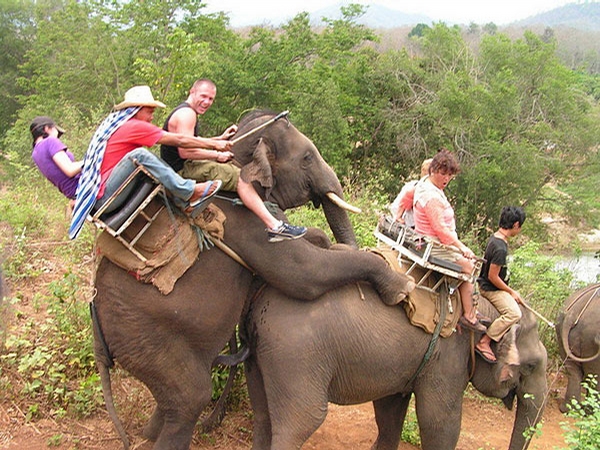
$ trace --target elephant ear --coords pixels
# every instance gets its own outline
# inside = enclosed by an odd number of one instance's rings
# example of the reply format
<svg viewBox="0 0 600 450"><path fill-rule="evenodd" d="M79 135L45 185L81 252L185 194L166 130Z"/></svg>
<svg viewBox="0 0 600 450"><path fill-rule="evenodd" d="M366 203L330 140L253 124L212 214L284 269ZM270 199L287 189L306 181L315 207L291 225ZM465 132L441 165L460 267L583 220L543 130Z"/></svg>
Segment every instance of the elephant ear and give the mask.
<svg viewBox="0 0 600 450"><path fill-rule="evenodd" d="M269 146L262 137L258 143L253 153L252 161L241 168L241 178L246 182L250 183L257 181L265 189L267 198L273 186L273 175L270 161L274 156Z"/></svg>

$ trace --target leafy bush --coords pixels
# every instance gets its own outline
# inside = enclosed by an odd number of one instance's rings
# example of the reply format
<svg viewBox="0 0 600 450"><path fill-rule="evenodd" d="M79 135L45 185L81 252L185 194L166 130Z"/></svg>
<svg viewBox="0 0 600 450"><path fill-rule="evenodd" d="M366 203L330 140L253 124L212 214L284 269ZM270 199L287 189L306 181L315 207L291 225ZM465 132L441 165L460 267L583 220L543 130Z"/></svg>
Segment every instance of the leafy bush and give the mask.
<svg viewBox="0 0 600 450"><path fill-rule="evenodd" d="M60 280L50 283L51 297L37 296L34 300L37 307L46 306L45 320L41 324L37 318L19 311L19 299L15 298L11 301L15 314L17 325L6 335L5 352L0 358L0 384L4 385L6 390L12 388L12 395L27 403L27 419L34 419L41 415L43 411L48 411L51 416L57 418L69 413L79 417L85 417L94 412L97 406L103 404L98 376L95 369L92 344L92 335L87 304L77 300L78 280L73 274L68 273ZM9 375L15 371L18 376L11 379L17 380L12 386Z"/></svg>
<svg viewBox="0 0 600 450"><path fill-rule="evenodd" d="M567 423L562 423L561 425L565 431L565 441L571 450L595 450L600 448L600 394L598 391L598 381L596 376L589 376L583 384L587 394L580 404L575 400L572 401L568 416L576 420L573 424Z"/></svg>
<svg viewBox="0 0 600 450"><path fill-rule="evenodd" d="M541 246L534 242L530 242L514 251L509 266L511 273L511 286L517 290L529 302L530 306L551 322L556 318L564 302L572 292L571 284L573 280L573 274L566 269L556 269L556 258L543 254ZM554 331L550 326L543 321L539 321L539 329L540 337L547 350L550 357L557 357L558 351Z"/></svg>

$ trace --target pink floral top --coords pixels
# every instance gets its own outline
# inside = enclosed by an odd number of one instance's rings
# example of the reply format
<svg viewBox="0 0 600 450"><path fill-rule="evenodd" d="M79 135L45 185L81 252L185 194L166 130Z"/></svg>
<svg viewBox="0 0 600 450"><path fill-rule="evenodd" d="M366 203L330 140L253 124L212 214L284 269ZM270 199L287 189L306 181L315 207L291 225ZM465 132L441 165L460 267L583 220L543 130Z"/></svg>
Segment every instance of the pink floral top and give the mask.
<svg viewBox="0 0 600 450"><path fill-rule="evenodd" d="M436 238L443 244L448 245L452 245L458 241L454 212L443 191L437 187L427 178L418 183L415 189L414 198L413 209L415 225L415 231L430 237Z"/></svg>

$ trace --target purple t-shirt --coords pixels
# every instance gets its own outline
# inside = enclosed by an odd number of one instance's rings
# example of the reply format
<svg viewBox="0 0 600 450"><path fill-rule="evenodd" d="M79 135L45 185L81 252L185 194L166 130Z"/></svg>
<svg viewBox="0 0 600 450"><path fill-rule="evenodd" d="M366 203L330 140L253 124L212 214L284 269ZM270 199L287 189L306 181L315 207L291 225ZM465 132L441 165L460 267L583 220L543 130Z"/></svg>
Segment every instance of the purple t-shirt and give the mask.
<svg viewBox="0 0 600 450"><path fill-rule="evenodd" d="M55 163L52 158L60 151L65 151L71 161L75 161L74 155L67 149L67 146L55 137L50 136L37 143L34 147L32 154L32 158L42 174L64 194L68 199L74 199L75 197L80 174L70 177L65 174Z"/></svg>

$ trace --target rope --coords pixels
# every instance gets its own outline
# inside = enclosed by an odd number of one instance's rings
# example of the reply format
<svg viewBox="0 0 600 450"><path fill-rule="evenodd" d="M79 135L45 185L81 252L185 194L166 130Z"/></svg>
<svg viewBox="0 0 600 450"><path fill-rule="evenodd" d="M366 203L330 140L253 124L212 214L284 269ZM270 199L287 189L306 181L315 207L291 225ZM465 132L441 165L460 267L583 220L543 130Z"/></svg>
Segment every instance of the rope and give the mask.
<svg viewBox="0 0 600 450"><path fill-rule="evenodd" d="M407 382L405 388L412 384L417 377L421 372L426 364L430 359L433 353L435 347L439 339L440 333L446 318L446 302L448 295L448 290L447 283L445 281L443 287L440 291L440 295L438 295L438 303L440 310L440 315L439 320L432 334L432 337L426 352L417 370Z"/></svg>
<svg viewBox="0 0 600 450"><path fill-rule="evenodd" d="M469 379L470 381L473 377L475 372L476 366L475 350L474 331L470 329L470 354L469 352L471 363L471 369L469 375Z"/></svg>
<svg viewBox="0 0 600 450"><path fill-rule="evenodd" d="M600 287L598 287L590 297L585 304L577 317L577 318L573 324L573 327L576 326L583 315L586 311L592 301L596 296L598 293L600 289ZM584 296L582 295L578 297L578 301L579 300ZM588 292L587 290L586 293Z"/></svg>

